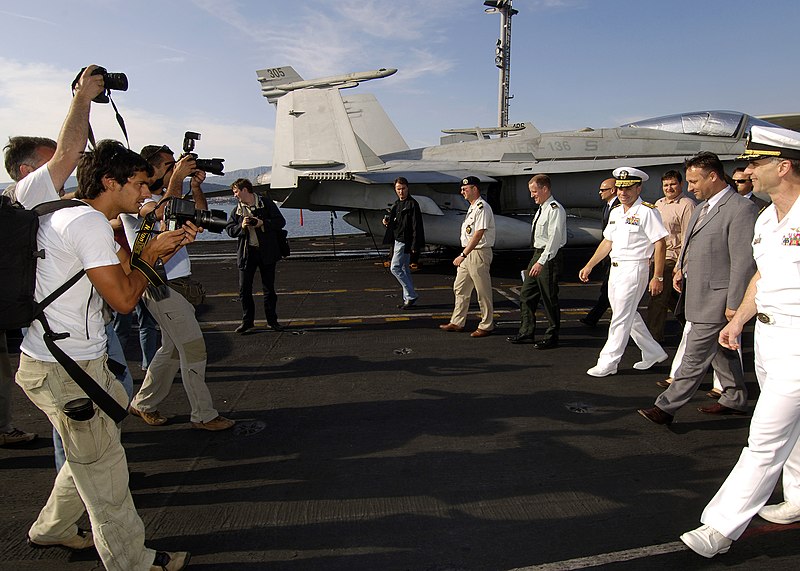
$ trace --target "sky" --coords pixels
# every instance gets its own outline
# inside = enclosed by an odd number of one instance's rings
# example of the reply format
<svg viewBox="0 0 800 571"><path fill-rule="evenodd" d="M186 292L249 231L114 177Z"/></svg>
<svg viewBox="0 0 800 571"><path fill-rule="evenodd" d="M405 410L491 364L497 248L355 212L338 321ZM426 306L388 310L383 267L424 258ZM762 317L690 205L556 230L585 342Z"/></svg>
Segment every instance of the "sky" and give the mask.
<svg viewBox="0 0 800 571"><path fill-rule="evenodd" d="M133 150L148 144L167 144L177 152L188 129L203 134L195 149L201 158L224 157L227 171L271 164L275 110L261 95L256 69L290 65L305 79L385 68L398 68L394 76L365 83L354 90L374 93L411 148L438 144L441 129L497 125L498 70L494 65L494 47L500 32L500 15L485 13L482 0L69 0L41 0L34 3L0 0L0 20L4 34L0 60L0 141L17 134L57 137L71 98L70 83L81 68L92 63L129 76L129 91L111 93L125 120ZM529 121L542 131L611 127L643 118L704 109L730 109L755 115L800 112L797 29L800 1L788 0L513 0L511 67L510 123ZM110 105L93 104L91 124L97 138L123 138ZM0 180L10 179L2 170Z"/></svg>

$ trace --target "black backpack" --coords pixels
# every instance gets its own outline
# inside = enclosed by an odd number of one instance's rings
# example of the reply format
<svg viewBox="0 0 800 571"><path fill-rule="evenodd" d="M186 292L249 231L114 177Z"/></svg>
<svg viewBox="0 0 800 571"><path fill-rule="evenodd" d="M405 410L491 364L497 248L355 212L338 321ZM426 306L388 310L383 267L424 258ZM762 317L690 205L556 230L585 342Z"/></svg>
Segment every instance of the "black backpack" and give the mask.
<svg viewBox="0 0 800 571"><path fill-rule="evenodd" d="M4 330L28 327L45 307L80 279L83 272L69 280L68 285L59 289L41 303L37 303L34 298L37 260L45 256L44 251L39 249L37 242L37 233L39 226L39 217L64 208L84 205L84 203L70 200L60 200L43 203L30 210L25 209L6 196L2 196L0 207L0 275L0 329Z"/></svg>
<svg viewBox="0 0 800 571"><path fill-rule="evenodd" d="M128 412L103 390L95 381L54 343L58 340L67 337L68 333L56 333L52 331L44 315L44 309L81 279L85 272L81 270L40 302L35 301L36 270L37 260L45 257L45 252L38 247L37 235L40 217L68 207L85 206L83 202L72 200L59 200L42 203L30 210L25 209L5 195L0 198L0 330L28 327L35 320L40 320L44 329L44 340L48 348L56 359L94 402L119 423Z"/></svg>

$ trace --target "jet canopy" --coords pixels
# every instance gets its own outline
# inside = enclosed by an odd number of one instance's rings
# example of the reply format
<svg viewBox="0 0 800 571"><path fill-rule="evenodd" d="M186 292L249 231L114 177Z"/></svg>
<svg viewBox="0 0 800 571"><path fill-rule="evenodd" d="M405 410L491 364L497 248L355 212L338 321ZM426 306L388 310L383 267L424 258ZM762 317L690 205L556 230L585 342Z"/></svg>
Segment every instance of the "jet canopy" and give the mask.
<svg viewBox="0 0 800 571"><path fill-rule="evenodd" d="M730 111L699 111L658 117L634 122L621 126L625 128L640 128L653 129L681 134L721 137L736 137L740 131L740 127L744 126L744 132L748 132L752 125L772 125L767 122L740 112Z"/></svg>

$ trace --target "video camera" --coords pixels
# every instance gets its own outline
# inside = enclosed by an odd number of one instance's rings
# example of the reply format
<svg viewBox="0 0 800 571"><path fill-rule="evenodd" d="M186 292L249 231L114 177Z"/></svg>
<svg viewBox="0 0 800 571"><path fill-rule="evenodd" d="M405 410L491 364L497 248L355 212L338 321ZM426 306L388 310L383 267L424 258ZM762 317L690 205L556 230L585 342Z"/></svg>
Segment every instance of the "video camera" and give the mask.
<svg viewBox="0 0 800 571"><path fill-rule="evenodd" d="M225 212L221 210L206 210L196 209L194 201L186 199L171 197L168 201L165 207L164 214L164 220L168 230L175 230L179 228L187 221L202 227L206 230L216 233L221 233L225 228L227 224L227 216Z"/></svg>
<svg viewBox="0 0 800 571"><path fill-rule="evenodd" d="M198 170L221 176L224 175L224 159L219 158L205 159L199 159L197 154L193 153L196 140L200 140L201 136L199 133L187 131L184 137L183 146L184 156L191 155L195 160Z"/></svg>
<svg viewBox="0 0 800 571"><path fill-rule="evenodd" d="M96 67L90 75L102 75L104 82L104 87L105 91L94 98L93 101L97 103L108 103L111 90L128 91L128 80L126 74L122 73L110 73L103 67ZM87 68L83 67L72 82L72 89L74 90L81 76Z"/></svg>

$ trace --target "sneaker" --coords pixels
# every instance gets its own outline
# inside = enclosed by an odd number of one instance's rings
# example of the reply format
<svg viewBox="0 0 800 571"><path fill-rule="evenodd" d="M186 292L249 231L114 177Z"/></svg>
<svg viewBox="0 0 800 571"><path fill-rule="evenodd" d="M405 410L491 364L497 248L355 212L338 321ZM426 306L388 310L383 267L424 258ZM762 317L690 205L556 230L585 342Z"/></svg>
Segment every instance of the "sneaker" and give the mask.
<svg viewBox="0 0 800 571"><path fill-rule="evenodd" d="M28 433L13 427L9 431L0 433L0 446L4 446L16 444L33 441L37 436L35 433Z"/></svg>
<svg viewBox="0 0 800 571"><path fill-rule="evenodd" d="M800 508L786 501L779 504L764 506L758 513L759 516L768 521L779 524L789 524L800 521Z"/></svg>
<svg viewBox="0 0 800 571"><path fill-rule="evenodd" d="M206 422L193 422L191 423L194 428L212 431L220 431L228 429L235 425L235 420L228 419L222 416L217 416L217 417Z"/></svg>
<svg viewBox="0 0 800 571"><path fill-rule="evenodd" d="M685 533L680 536L681 541L698 554L706 558L711 558L718 554L722 554L729 551L732 540L724 536L709 525L704 525L696 529Z"/></svg>
<svg viewBox="0 0 800 571"><path fill-rule="evenodd" d="M131 415L139 417L147 424L151 426L159 426L167 423L169 420L158 411L142 411L137 409L130 405L128 409Z"/></svg>
<svg viewBox="0 0 800 571"><path fill-rule="evenodd" d="M65 540L55 542L37 541L33 541L29 536L26 541L30 547L38 549L43 548L58 547L75 551L79 551L94 547L93 536L91 531L85 530L78 528L76 535Z"/></svg>
<svg viewBox="0 0 800 571"><path fill-rule="evenodd" d="M152 565L150 569L152 571L180 571L187 568L191 555L189 552L171 552L157 551Z"/></svg>
<svg viewBox="0 0 800 571"><path fill-rule="evenodd" d="M594 377L603 377L616 374L617 372L617 367L604 367L599 364L591 368L586 371L587 374Z"/></svg>

